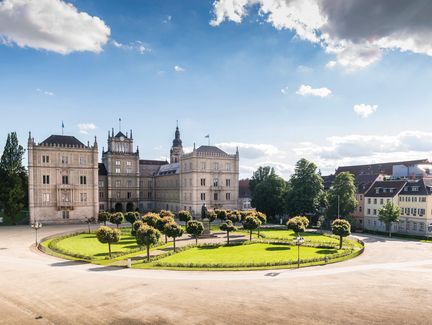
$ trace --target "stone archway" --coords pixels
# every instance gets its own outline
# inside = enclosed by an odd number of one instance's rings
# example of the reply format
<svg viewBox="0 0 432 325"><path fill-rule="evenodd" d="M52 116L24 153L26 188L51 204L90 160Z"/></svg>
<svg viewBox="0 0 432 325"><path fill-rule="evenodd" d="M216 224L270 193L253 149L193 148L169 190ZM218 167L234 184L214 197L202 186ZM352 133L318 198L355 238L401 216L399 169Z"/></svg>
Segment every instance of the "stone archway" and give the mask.
<svg viewBox="0 0 432 325"><path fill-rule="evenodd" d="M134 211L134 204L132 202L128 202L126 206L126 210L127 212Z"/></svg>
<svg viewBox="0 0 432 325"><path fill-rule="evenodd" d="M122 203L119 202L115 204L115 211L118 212L123 212L123 207Z"/></svg>

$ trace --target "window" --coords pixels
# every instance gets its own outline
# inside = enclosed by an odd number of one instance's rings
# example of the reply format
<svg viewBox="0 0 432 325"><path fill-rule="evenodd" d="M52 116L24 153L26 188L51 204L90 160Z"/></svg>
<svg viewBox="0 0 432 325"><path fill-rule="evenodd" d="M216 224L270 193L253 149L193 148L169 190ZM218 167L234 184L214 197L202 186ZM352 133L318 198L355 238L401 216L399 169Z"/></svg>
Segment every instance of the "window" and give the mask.
<svg viewBox="0 0 432 325"><path fill-rule="evenodd" d="M46 203L50 202L50 193L43 193L42 195L42 199L43 203Z"/></svg>
<svg viewBox="0 0 432 325"><path fill-rule="evenodd" d="M206 199L206 193L201 193L200 196L202 201L205 201Z"/></svg>
<svg viewBox="0 0 432 325"><path fill-rule="evenodd" d="M128 180L127 182L127 186L130 187L132 187L132 180Z"/></svg>
<svg viewBox="0 0 432 325"><path fill-rule="evenodd" d="M69 193L65 192L64 191L61 195L61 201L64 202L70 202L70 198Z"/></svg>
<svg viewBox="0 0 432 325"><path fill-rule="evenodd" d="M86 180L86 176L80 176L80 184L82 185L86 185L87 184Z"/></svg>
<svg viewBox="0 0 432 325"><path fill-rule="evenodd" d="M425 230L425 226L423 222L421 223L419 223L420 228L419 229L420 231L424 231Z"/></svg>
<svg viewBox="0 0 432 325"><path fill-rule="evenodd" d="M375 209L373 209L373 215L376 215L377 214L377 210Z"/></svg>
<svg viewBox="0 0 432 325"><path fill-rule="evenodd" d="M47 184L46 185L50 184L50 176L48 175L43 175L43 184Z"/></svg>
<svg viewBox="0 0 432 325"><path fill-rule="evenodd" d="M119 199L121 198L121 192L116 192L116 196L118 200Z"/></svg>
<svg viewBox="0 0 432 325"><path fill-rule="evenodd" d="M226 171L231 171L231 164L230 163L226 163Z"/></svg>
<svg viewBox="0 0 432 325"><path fill-rule="evenodd" d="M152 192L148 192L147 195L148 199L151 199L152 197Z"/></svg>
<svg viewBox="0 0 432 325"><path fill-rule="evenodd" d="M231 198L230 193L226 193L226 198L227 202L229 200L231 200Z"/></svg>
<svg viewBox="0 0 432 325"><path fill-rule="evenodd" d="M86 160L85 157L80 157L79 160L79 164L82 165L86 164Z"/></svg>
<svg viewBox="0 0 432 325"><path fill-rule="evenodd" d="M201 170L205 170L206 168L206 162L201 162Z"/></svg>
<svg viewBox="0 0 432 325"><path fill-rule="evenodd" d="M226 179L226 186L229 187L230 187L231 183L230 184L230 179Z"/></svg>
<svg viewBox="0 0 432 325"><path fill-rule="evenodd" d="M132 173L132 168L128 167L126 170L126 171L128 174Z"/></svg>
<svg viewBox="0 0 432 325"><path fill-rule="evenodd" d="M132 196L132 193L131 192L127 192L127 197L129 200Z"/></svg>
<svg viewBox="0 0 432 325"><path fill-rule="evenodd" d="M416 231L417 231L417 222L413 222L413 230Z"/></svg>
<svg viewBox="0 0 432 325"><path fill-rule="evenodd" d="M87 202L87 193L80 193L80 201L83 202Z"/></svg>
<svg viewBox="0 0 432 325"><path fill-rule="evenodd" d="M63 219L69 219L69 211L65 210L66 211L62 211L62 215Z"/></svg>
<svg viewBox="0 0 432 325"><path fill-rule="evenodd" d="M368 200L368 204L371 204L371 198L368 198L367 202Z"/></svg>
<svg viewBox="0 0 432 325"><path fill-rule="evenodd" d="M384 202L383 198L380 199L380 204L383 204Z"/></svg>
<svg viewBox="0 0 432 325"><path fill-rule="evenodd" d="M217 201L218 199L218 193L214 193L214 200Z"/></svg>
<svg viewBox="0 0 432 325"><path fill-rule="evenodd" d="M391 201L390 200L388 197L386 200L387 203Z"/></svg>
<svg viewBox="0 0 432 325"><path fill-rule="evenodd" d="M42 158L42 162L45 163L49 163L49 156L45 155L43 155Z"/></svg>
<svg viewBox="0 0 432 325"><path fill-rule="evenodd" d="M127 163L127 166L131 166L132 165L131 161L127 161L126 165Z"/></svg>
<svg viewBox="0 0 432 325"><path fill-rule="evenodd" d="M219 170L219 164L220 163L216 162L214 164L214 170Z"/></svg>
<svg viewBox="0 0 432 325"><path fill-rule="evenodd" d="M68 180L68 176L64 175L62 177L62 184L64 185L68 185L69 184Z"/></svg>
<svg viewBox="0 0 432 325"><path fill-rule="evenodd" d="M116 162L115 160L115 165L120 166L121 164L121 162L117 160Z"/></svg>
<svg viewBox="0 0 432 325"><path fill-rule="evenodd" d="M99 210L102 211L106 210L105 209L105 208L104 204L100 204L99 206Z"/></svg>
<svg viewBox="0 0 432 325"><path fill-rule="evenodd" d="M206 179L205 178L201 178L200 182L201 186L205 186L206 185L205 182L206 184Z"/></svg>
<svg viewBox="0 0 432 325"><path fill-rule="evenodd" d="M371 209L367 209L367 214L370 215L371 213Z"/></svg>
<svg viewBox="0 0 432 325"><path fill-rule="evenodd" d="M362 212L362 208L363 207L359 206L359 212Z"/></svg>
<svg viewBox="0 0 432 325"><path fill-rule="evenodd" d="M189 169L192 170L193 166L191 161L189 164Z"/></svg>
<svg viewBox="0 0 432 325"><path fill-rule="evenodd" d="M377 204L377 199L375 197L374 202L374 204Z"/></svg>
<svg viewBox="0 0 432 325"><path fill-rule="evenodd" d="M61 156L61 163L64 164L68 164L68 156Z"/></svg>
<svg viewBox="0 0 432 325"><path fill-rule="evenodd" d="M99 192L99 198L102 199L104 198L104 192Z"/></svg>
<svg viewBox="0 0 432 325"><path fill-rule="evenodd" d="M121 181L120 180L116 180L115 183L116 187L120 187L121 185Z"/></svg>
<svg viewBox="0 0 432 325"><path fill-rule="evenodd" d="M216 187L218 186L218 179L216 178L214 179L213 180L213 186Z"/></svg>
<svg viewBox="0 0 432 325"><path fill-rule="evenodd" d="M99 187L104 187L104 181L99 181Z"/></svg>
<svg viewBox="0 0 432 325"><path fill-rule="evenodd" d="M120 168L116 168L115 171L115 173L119 174L120 172L121 174L121 169Z"/></svg>
<svg viewBox="0 0 432 325"><path fill-rule="evenodd" d="M192 178L190 178L189 181L189 186L192 187Z"/></svg>

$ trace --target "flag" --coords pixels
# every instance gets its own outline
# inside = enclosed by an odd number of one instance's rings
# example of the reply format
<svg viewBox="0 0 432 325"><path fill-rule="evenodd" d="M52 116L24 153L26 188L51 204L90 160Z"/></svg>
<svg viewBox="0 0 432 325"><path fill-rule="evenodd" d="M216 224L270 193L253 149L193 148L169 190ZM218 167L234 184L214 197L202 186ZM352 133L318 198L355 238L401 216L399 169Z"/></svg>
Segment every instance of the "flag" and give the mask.
<svg viewBox="0 0 432 325"><path fill-rule="evenodd" d="M62 128L64 128L64 122L62 120Z"/></svg>
<svg viewBox="0 0 432 325"><path fill-rule="evenodd" d="M204 137L206 138L210 138L210 135L209 134Z"/></svg>

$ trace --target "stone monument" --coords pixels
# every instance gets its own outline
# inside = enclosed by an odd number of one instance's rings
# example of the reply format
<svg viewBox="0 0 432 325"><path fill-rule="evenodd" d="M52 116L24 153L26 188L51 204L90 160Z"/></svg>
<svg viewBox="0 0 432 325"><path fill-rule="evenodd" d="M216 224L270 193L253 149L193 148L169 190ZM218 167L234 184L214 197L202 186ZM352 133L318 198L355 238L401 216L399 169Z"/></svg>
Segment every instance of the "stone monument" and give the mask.
<svg viewBox="0 0 432 325"><path fill-rule="evenodd" d="M210 222L208 218L208 211L206 207L206 206L205 202L202 206L201 211L201 219L203 224L204 230L202 235L207 236L211 234L210 229Z"/></svg>

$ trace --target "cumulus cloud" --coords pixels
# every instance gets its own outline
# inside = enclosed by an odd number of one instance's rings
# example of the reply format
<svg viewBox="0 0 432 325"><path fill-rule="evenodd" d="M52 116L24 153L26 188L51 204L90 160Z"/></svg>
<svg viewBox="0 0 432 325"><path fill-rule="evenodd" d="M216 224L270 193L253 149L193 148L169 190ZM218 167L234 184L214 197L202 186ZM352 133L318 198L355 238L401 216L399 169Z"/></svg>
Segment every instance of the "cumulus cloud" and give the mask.
<svg viewBox="0 0 432 325"><path fill-rule="evenodd" d="M367 118L368 117L372 114L375 113L379 105L356 104L358 105L354 105L353 109L356 114L363 118Z"/></svg>
<svg viewBox="0 0 432 325"><path fill-rule="evenodd" d="M253 144L234 142L228 142L216 144L216 146L227 152L235 152L238 147L240 153L243 158L250 159L255 159L270 156L280 155L281 151L275 146L268 144Z"/></svg>
<svg viewBox="0 0 432 325"><path fill-rule="evenodd" d="M174 67L175 72L184 72L185 70L183 67L176 65Z"/></svg>
<svg viewBox="0 0 432 325"><path fill-rule="evenodd" d="M303 96L315 96L323 98L324 97L331 95L332 91L329 89L325 87L321 88L312 88L311 86L307 85L301 85L297 91L296 90L296 94Z"/></svg>
<svg viewBox="0 0 432 325"><path fill-rule="evenodd" d="M51 91L45 90L43 90L39 88L37 88L36 91L41 94L48 96L52 96L56 95Z"/></svg>
<svg viewBox="0 0 432 325"><path fill-rule="evenodd" d="M133 50L138 52L141 54L148 53L146 52L151 52L151 49L147 46L141 41L136 41L125 44L119 42L115 40L114 40L111 42L114 47L123 49L128 50Z"/></svg>
<svg viewBox="0 0 432 325"><path fill-rule="evenodd" d="M80 133L83 134L88 134L90 130L91 131L96 129L96 125L93 123L81 123L77 125Z"/></svg>
<svg viewBox="0 0 432 325"><path fill-rule="evenodd" d="M216 0L213 7L214 17L209 24L213 26L218 26L227 19L240 24L250 9L258 7L260 16L265 17L266 21L277 29L292 29L300 39L319 44L329 53L335 55L337 63L349 70L364 68L377 61L382 57L383 51L396 49L403 52L407 51L432 56L432 3L428 0L396 1L356 0Z"/></svg>
<svg viewBox="0 0 432 325"><path fill-rule="evenodd" d="M65 2L61 0L4 0L0 2L0 43L7 44L15 44L22 48L26 47L43 50L51 51L62 54L67 54L77 51L101 52L103 46L108 40L110 33L110 28L98 17L89 15L88 13L78 11L74 5Z"/></svg>

